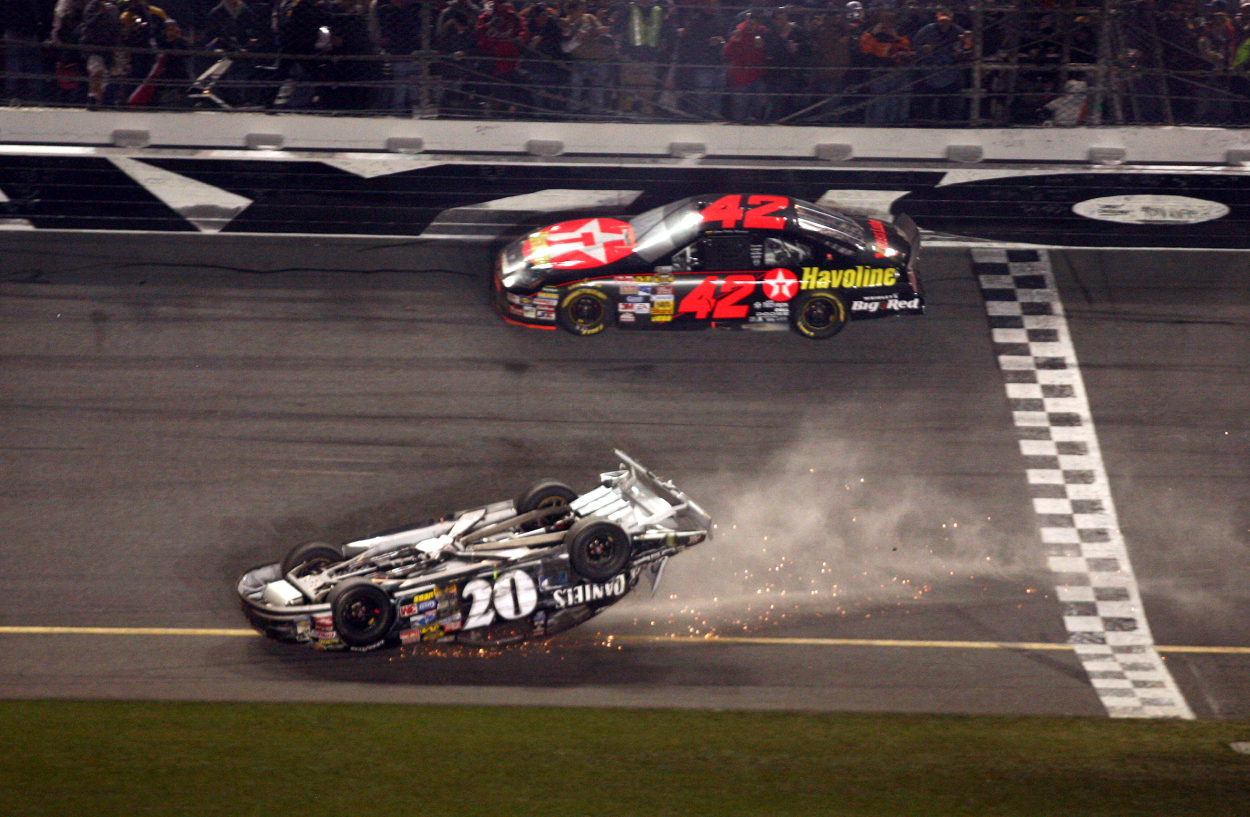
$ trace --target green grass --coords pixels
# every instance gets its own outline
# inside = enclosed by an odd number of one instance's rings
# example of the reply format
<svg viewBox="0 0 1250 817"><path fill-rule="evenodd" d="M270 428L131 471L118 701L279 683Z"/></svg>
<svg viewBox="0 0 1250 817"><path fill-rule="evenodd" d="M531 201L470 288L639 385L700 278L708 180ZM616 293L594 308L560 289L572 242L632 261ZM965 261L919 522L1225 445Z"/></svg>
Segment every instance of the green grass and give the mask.
<svg viewBox="0 0 1250 817"><path fill-rule="evenodd" d="M953 815L1194 815L1250 816L1250 757L1230 751L1229 742L1250 740L1250 723L1029 718L349 705L0 701L0 815L107 815L458 815Z"/></svg>

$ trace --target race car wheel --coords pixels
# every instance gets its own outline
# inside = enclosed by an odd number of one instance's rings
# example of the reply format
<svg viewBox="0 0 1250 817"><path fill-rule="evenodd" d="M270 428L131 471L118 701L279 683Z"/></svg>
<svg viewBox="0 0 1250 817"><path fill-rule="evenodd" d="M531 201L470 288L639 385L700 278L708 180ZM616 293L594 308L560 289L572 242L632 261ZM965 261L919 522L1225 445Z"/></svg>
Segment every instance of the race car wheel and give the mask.
<svg viewBox="0 0 1250 817"><path fill-rule="evenodd" d="M296 546L286 556L280 565L284 576L294 571L296 576L300 576L318 572L333 564L343 561L344 557L339 549L322 542L311 542Z"/></svg>
<svg viewBox="0 0 1250 817"><path fill-rule="evenodd" d="M591 517L580 520L571 527L565 538L568 548L570 565L577 574L591 581L605 581L620 572L628 562L631 550L631 544L627 533L618 525L612 522Z"/></svg>
<svg viewBox="0 0 1250 817"><path fill-rule="evenodd" d="M611 308L611 300L607 294L597 289L586 287L574 288L563 298L557 311L557 319L562 327L573 334L584 336L598 334L608 327L612 319Z"/></svg>
<svg viewBox="0 0 1250 817"><path fill-rule="evenodd" d="M342 582L330 592L328 599L331 606L333 624L341 641L350 647L367 648L380 644L389 632L396 618L396 610L389 595L381 588L367 579L359 578Z"/></svg>
<svg viewBox="0 0 1250 817"><path fill-rule="evenodd" d="M826 292L801 293L791 305L794 330L803 336L814 339L826 339L834 336L844 327L848 320L848 311L845 301L837 294Z"/></svg>
<svg viewBox="0 0 1250 817"><path fill-rule="evenodd" d="M567 506L579 496L573 489L561 482L550 479L544 479L533 484L518 497L514 505L518 515L541 509L553 509ZM528 530L540 527L549 517L526 523L521 527ZM553 511L552 516L558 515Z"/></svg>

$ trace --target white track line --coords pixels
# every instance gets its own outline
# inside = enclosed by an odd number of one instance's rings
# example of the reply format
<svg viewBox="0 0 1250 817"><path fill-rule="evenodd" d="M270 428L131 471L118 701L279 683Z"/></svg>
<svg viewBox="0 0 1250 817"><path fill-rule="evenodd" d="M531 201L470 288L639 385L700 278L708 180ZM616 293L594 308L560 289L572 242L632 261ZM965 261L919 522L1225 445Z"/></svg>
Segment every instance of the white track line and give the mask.
<svg viewBox="0 0 1250 817"><path fill-rule="evenodd" d="M1085 389L1047 253L1039 250L973 249L972 258L989 317L996 354L1005 380L1033 503L1069 637L1099 697L1111 717L1166 717L1191 719L1195 717L1155 648L1117 517Z"/></svg>

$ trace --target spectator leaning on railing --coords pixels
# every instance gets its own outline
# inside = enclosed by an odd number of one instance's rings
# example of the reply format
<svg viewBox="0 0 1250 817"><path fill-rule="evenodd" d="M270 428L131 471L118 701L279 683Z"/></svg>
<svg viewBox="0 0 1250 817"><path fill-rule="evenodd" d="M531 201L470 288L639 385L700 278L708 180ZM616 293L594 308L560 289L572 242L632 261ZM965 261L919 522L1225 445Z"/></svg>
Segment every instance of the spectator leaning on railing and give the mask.
<svg viewBox="0 0 1250 817"><path fill-rule="evenodd" d="M909 88L911 82L905 67L912 62L915 54L907 37L899 35L894 24L894 14L889 11L878 11L876 23L861 36L860 45L861 51L870 58L873 73L868 83L870 98L865 110L865 123L870 124L897 124L909 118L911 96Z"/></svg>
<svg viewBox="0 0 1250 817"><path fill-rule="evenodd" d="M654 0L637 0L628 4L627 13L619 16L619 27L616 34L621 46L620 51L618 111L623 114L637 113L647 116L653 115L661 86L672 79L667 73L667 66L676 38L675 18L665 6Z"/></svg>
<svg viewBox="0 0 1250 817"><path fill-rule="evenodd" d="M570 0L567 5L568 13L560 22L565 38L561 47L570 59L570 81L569 110L575 112L602 112L606 106L607 94L611 79L611 63L616 51L615 39L597 16L588 12L584 0Z"/></svg>
<svg viewBox="0 0 1250 817"><path fill-rule="evenodd" d="M121 40L120 10L112 0L88 0L83 9L81 21L76 30L77 43L88 48L84 51L87 79L87 97L89 105L98 106L105 103L111 74L110 63Z"/></svg>
<svg viewBox="0 0 1250 817"><path fill-rule="evenodd" d="M725 72L723 64L723 48L726 42L727 23L718 0L694 0L693 4L679 7L676 33L677 39L677 61L680 67L676 79L682 93L680 108L701 119L718 120L723 116L722 103L725 84Z"/></svg>
<svg viewBox="0 0 1250 817"><path fill-rule="evenodd" d="M924 121L947 122L966 120L963 92L966 86L967 75L963 65L972 52L972 37L966 30L954 22L952 12L947 7L938 7L934 14L934 20L920 28L912 38L912 46L916 53L916 64L920 70L921 80L918 87L919 94L913 99L913 115Z"/></svg>
<svg viewBox="0 0 1250 817"><path fill-rule="evenodd" d="M470 77L466 67L470 62L468 56L475 49L476 41L474 33L475 22L482 9L472 0L450 0L439 12L435 26L434 45L443 57L437 64L437 73L440 79L439 95L436 100L443 112L461 113L473 108L473 100L470 95Z"/></svg>
<svg viewBox="0 0 1250 817"><path fill-rule="evenodd" d="M118 51L116 58L119 96L117 101L135 107L149 106L155 102L166 104L178 104L185 100L186 83L189 78L185 57L167 54L165 49L186 50L189 44L184 40L180 27L162 8L152 5L145 0L123 0L119 17L121 31L120 44L133 51ZM179 95L176 103L173 99L158 99L163 88L168 88Z"/></svg>
<svg viewBox="0 0 1250 817"><path fill-rule="evenodd" d="M724 58L727 65L727 86L730 96L730 120L741 123L766 121L768 115L768 98L766 93L765 68L767 61L765 38L768 29L749 14L735 27L724 47Z"/></svg>
<svg viewBox="0 0 1250 817"><path fill-rule="evenodd" d="M567 95L569 80L567 58L562 48L564 38L556 9L543 3L535 3L522 11L530 38L526 51L528 58L526 64L533 105L543 111L563 111L567 106Z"/></svg>
<svg viewBox="0 0 1250 817"><path fill-rule="evenodd" d="M528 32L524 21L510 2L497 2L479 16L475 30L477 53L486 58L479 69L490 78L489 84L483 84L481 94L485 101L485 113L489 114L501 110L515 114L517 105L526 101L521 84L524 77L519 72L519 61L524 46L528 44Z"/></svg>
<svg viewBox="0 0 1250 817"><path fill-rule="evenodd" d="M275 0L272 21L276 44L283 57L278 66L278 80L281 84L274 104L279 107L300 108L311 107L316 94L314 82L321 80L324 66L314 58L329 48L328 29L330 16L316 0ZM322 36L323 27L328 34Z"/></svg>
<svg viewBox="0 0 1250 817"><path fill-rule="evenodd" d="M392 57L388 62L390 69L390 93L385 107L394 113L411 113L421 102L419 89L414 81L420 75L420 62L412 55L422 49L422 7L419 0L377 0L373 10L378 29L378 47L386 54Z"/></svg>

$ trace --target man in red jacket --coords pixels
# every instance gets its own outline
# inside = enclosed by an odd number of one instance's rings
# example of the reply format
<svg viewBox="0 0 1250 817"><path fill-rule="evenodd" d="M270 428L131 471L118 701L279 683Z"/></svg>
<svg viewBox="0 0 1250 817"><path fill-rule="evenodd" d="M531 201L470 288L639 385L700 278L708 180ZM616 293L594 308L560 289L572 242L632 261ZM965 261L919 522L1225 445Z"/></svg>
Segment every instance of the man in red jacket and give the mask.
<svg viewBox="0 0 1250 817"><path fill-rule="evenodd" d="M733 31L724 48L724 57L727 64L727 84L731 97L731 119L736 122L765 121L768 111L768 99L765 94L764 69L767 60L765 37L767 28L751 16L747 16Z"/></svg>

